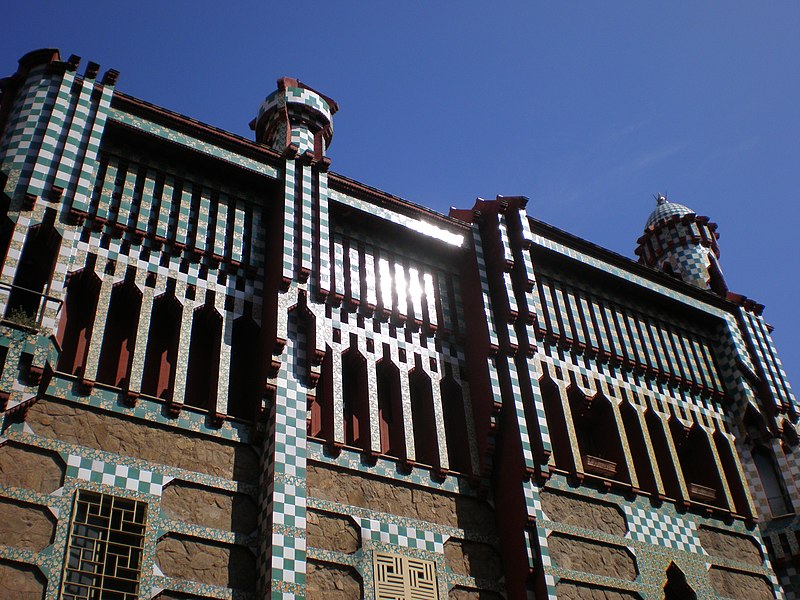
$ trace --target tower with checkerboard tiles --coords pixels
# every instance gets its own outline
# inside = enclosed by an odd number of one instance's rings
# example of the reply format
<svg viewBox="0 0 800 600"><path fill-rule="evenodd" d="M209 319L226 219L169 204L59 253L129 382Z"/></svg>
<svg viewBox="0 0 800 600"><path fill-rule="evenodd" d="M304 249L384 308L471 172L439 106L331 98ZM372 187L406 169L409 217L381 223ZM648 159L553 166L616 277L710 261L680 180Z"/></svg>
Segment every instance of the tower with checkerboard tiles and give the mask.
<svg viewBox="0 0 800 600"><path fill-rule="evenodd" d="M579 598L793 597L797 581L797 408L757 303L727 291L718 266L715 226L683 206L660 198L639 245L640 265L531 218L525 197L499 197L444 216L329 171L335 101L293 78L282 78L257 111L251 142L116 91L117 72L61 56L55 49L23 56L16 73L0 83L0 181L2 188L0 299L0 583L25 598L237 598Z"/></svg>

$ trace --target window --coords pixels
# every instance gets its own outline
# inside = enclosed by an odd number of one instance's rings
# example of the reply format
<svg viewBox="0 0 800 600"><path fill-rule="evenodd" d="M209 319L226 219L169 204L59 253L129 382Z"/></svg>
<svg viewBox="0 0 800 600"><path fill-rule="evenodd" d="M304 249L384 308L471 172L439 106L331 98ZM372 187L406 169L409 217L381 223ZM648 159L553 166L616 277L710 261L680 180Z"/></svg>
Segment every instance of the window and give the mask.
<svg viewBox="0 0 800 600"><path fill-rule="evenodd" d="M775 461L774 455L764 446L759 445L752 448L752 455L769 505L770 511L773 517L782 516L793 513L793 508L789 497L784 486L783 481Z"/></svg>
<svg viewBox="0 0 800 600"><path fill-rule="evenodd" d="M98 598L113 600L134 600L138 598L147 508L147 503L84 490L77 493L67 551L67 561L61 598L65 600L92 600Z"/></svg>
<svg viewBox="0 0 800 600"><path fill-rule="evenodd" d="M438 600L437 584L435 563L415 558L393 554L375 552L373 556L376 594L376 600Z"/></svg>

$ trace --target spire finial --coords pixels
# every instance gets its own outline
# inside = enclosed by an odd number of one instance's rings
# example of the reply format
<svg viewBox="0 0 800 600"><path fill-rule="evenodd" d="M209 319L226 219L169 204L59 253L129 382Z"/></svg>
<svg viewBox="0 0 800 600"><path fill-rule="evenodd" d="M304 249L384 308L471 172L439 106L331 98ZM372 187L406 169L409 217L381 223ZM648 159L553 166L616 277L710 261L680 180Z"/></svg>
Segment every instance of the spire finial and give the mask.
<svg viewBox="0 0 800 600"><path fill-rule="evenodd" d="M658 193L655 195L657 202L658 206L667 202L667 198L666 194Z"/></svg>

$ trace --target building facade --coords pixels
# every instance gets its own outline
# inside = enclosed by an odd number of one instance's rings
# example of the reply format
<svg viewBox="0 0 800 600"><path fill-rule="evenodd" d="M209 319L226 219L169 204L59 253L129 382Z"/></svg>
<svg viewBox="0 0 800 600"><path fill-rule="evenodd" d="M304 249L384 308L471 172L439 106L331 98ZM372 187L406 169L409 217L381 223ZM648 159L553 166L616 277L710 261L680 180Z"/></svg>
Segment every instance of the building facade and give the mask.
<svg viewBox="0 0 800 600"><path fill-rule="evenodd" d="M294 79L281 78L251 123L255 140L244 139L116 91L117 73L49 49L29 53L3 82L0 103L0 259L0 590L19 599L365 598L379 600L570 598L797 598L800 579L797 407L758 304L726 289L714 223L660 196L631 261L530 217L524 197L496 197L444 216L328 170L336 102Z"/></svg>

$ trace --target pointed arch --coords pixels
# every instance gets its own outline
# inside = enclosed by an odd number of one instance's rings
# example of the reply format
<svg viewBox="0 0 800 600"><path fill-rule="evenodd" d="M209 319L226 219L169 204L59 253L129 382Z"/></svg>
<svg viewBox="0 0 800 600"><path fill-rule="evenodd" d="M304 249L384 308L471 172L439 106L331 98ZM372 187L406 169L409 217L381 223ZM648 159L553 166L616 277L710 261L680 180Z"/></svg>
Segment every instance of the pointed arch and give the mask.
<svg viewBox="0 0 800 600"><path fill-rule="evenodd" d="M467 424L462 389L453 377L448 368L448 373L441 381L440 385L447 449L450 469L462 473L471 473L471 468L469 437L467 433Z"/></svg>
<svg viewBox="0 0 800 600"><path fill-rule="evenodd" d="M378 361L376 367L376 378L381 448L381 453L401 459L405 458L405 436L402 403L400 376L399 370L392 362L388 352L388 348L384 348L384 357Z"/></svg>
<svg viewBox="0 0 800 600"><path fill-rule="evenodd" d="M409 372L409 379L414 440L416 462L431 466L439 466L439 459L435 412L434 413L432 387L430 379L421 366L421 361L417 355L417 365Z"/></svg>
<svg viewBox="0 0 800 600"><path fill-rule="evenodd" d="M365 450L369 450L369 418L368 383L366 369L366 361L358 350L356 340L351 339L351 347L342 354L342 392L345 444Z"/></svg>
<svg viewBox="0 0 800 600"><path fill-rule="evenodd" d="M637 409L626 399L620 404L620 411L627 440L630 448L639 485L642 490L654 496L658 493L656 478L651 462L641 423Z"/></svg>
<svg viewBox="0 0 800 600"><path fill-rule="evenodd" d="M695 501L716 506L725 507L725 501L721 479L708 436L702 427L695 423L688 427L680 422L674 416L669 419L669 425L681 468L690 498Z"/></svg>
<svg viewBox="0 0 800 600"><path fill-rule="evenodd" d="M114 386L123 386L129 379L133 357L142 299L142 293L130 278L123 282L113 286L109 304L96 379L99 382Z"/></svg>
<svg viewBox="0 0 800 600"><path fill-rule="evenodd" d="M151 316L141 390L145 394L171 401L174 388L180 329L180 323L183 308L171 290L157 297L154 301Z"/></svg>
<svg viewBox="0 0 800 600"><path fill-rule="evenodd" d="M234 321L232 331L230 372L228 402L228 414L235 417L245 419L254 419L258 410L263 386L259 384L259 378L261 358L260 345L260 327L250 315L244 315Z"/></svg>
<svg viewBox="0 0 800 600"><path fill-rule="evenodd" d="M318 438L328 442L333 442L333 426L334 422L333 407L333 359L331 347L327 347L320 368L320 378L314 394L309 394L308 399L307 434L311 437Z"/></svg>
<svg viewBox="0 0 800 600"><path fill-rule="evenodd" d="M559 387L546 372L539 380L540 390L545 410L552 447L552 455L557 468L567 471L575 471L575 466L570 444L567 423Z"/></svg>
<svg viewBox="0 0 800 600"><path fill-rule="evenodd" d="M696 600L696 594L689 584L682 570L672 561L666 572L666 582L663 589L665 600Z"/></svg>
<svg viewBox="0 0 800 600"><path fill-rule="evenodd" d="M0 265L4 265L12 237L15 225L14 221L8 216L11 198L0 190Z"/></svg>
<svg viewBox="0 0 800 600"><path fill-rule="evenodd" d="M600 392L591 397L586 396L576 385L570 385L567 390L574 426L584 470L590 473L611 479L630 483L622 445L612 406L609 400Z"/></svg>
<svg viewBox="0 0 800 600"><path fill-rule="evenodd" d="M6 310L7 317L14 312L22 311L31 317L37 318L41 301L41 297L50 281L61 244L61 236L49 220L41 224L31 227L26 237L14 277L13 288L9 298Z"/></svg>
<svg viewBox="0 0 800 600"><path fill-rule="evenodd" d="M57 339L61 347L58 363L57 370L66 373L80 375L85 367L93 325L101 284L100 280L94 272L88 268L70 275L68 279L65 304L62 310L57 335Z"/></svg>
<svg viewBox="0 0 800 600"><path fill-rule="evenodd" d="M733 510L740 515L752 516L745 489L736 460L732 443L724 433L720 429L715 429L712 438L717 450L722 465L724 476L727 482L734 504Z"/></svg>
<svg viewBox="0 0 800 600"><path fill-rule="evenodd" d="M651 406L645 412L645 420L655 455L665 495L675 501L681 498L680 485L677 472L666 436L663 421Z"/></svg>
<svg viewBox="0 0 800 600"><path fill-rule="evenodd" d="M773 451L761 443L753 445L751 454L764 490L766 495L772 518L794 513L794 509L776 460Z"/></svg>
<svg viewBox="0 0 800 600"><path fill-rule="evenodd" d="M186 384L185 404L210 411L214 411L216 407L219 371L220 349L222 330L222 318L213 305L207 303L200 307L196 308L193 315Z"/></svg>

